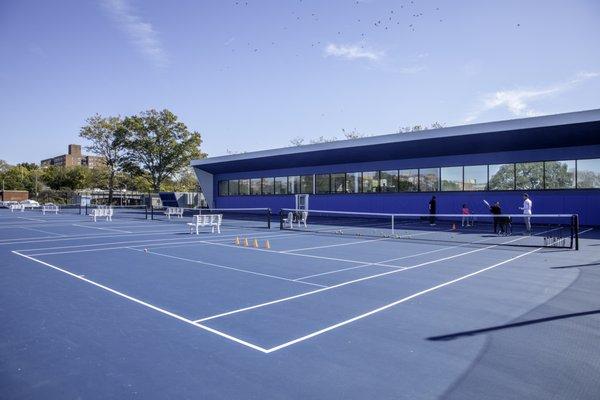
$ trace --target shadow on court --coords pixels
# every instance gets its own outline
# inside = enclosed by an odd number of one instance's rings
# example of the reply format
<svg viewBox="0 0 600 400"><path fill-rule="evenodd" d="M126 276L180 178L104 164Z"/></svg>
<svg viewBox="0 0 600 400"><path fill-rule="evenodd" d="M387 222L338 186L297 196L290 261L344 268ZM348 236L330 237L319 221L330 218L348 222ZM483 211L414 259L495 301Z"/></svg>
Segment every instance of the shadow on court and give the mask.
<svg viewBox="0 0 600 400"><path fill-rule="evenodd" d="M427 340L432 341L448 341L465 337L477 335L506 329L515 328L559 320L598 314L600 314L600 310L593 310L582 312L565 314L530 320L484 328L480 329L461 332L438 336L428 337Z"/></svg>
<svg viewBox="0 0 600 400"><path fill-rule="evenodd" d="M595 263L581 264L566 266L560 266L552 267L549 269L561 269L578 268L583 267L600 266L600 262L593 262Z"/></svg>

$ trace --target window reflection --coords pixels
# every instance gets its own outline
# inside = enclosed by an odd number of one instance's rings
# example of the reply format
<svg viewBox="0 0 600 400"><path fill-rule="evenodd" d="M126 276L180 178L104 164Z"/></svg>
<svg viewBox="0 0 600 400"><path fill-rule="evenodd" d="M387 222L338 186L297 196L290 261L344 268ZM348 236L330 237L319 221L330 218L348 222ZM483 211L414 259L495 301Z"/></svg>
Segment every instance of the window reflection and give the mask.
<svg viewBox="0 0 600 400"><path fill-rule="evenodd" d="M514 190L514 164L495 164L493 165L489 165L489 190Z"/></svg>
<svg viewBox="0 0 600 400"><path fill-rule="evenodd" d="M419 173L418 169L405 169L399 171L399 191L419 191Z"/></svg>
<svg viewBox="0 0 600 400"><path fill-rule="evenodd" d="M439 168L423 168L419 170L419 185L420 191L439 191Z"/></svg>
<svg viewBox="0 0 600 400"><path fill-rule="evenodd" d="M398 192L398 170L390 170L388 171L380 171L380 192Z"/></svg>
<svg viewBox="0 0 600 400"><path fill-rule="evenodd" d="M362 174L363 192L368 193L375 193L379 191L379 171L372 171L370 172L363 172Z"/></svg>
<svg viewBox="0 0 600 400"><path fill-rule="evenodd" d="M577 160L577 188L600 188L600 159L589 159L585 160Z"/></svg>

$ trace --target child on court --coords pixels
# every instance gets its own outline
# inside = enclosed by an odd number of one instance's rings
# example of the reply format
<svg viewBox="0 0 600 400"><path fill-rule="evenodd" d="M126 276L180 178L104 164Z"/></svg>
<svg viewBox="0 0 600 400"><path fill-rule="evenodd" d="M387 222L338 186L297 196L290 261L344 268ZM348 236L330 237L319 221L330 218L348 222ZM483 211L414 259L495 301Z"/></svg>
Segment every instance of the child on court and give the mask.
<svg viewBox="0 0 600 400"><path fill-rule="evenodd" d="M473 225L473 219L472 219L470 210L467 205L468 204L463 204L462 207L462 225L463 227L467 226L468 227Z"/></svg>

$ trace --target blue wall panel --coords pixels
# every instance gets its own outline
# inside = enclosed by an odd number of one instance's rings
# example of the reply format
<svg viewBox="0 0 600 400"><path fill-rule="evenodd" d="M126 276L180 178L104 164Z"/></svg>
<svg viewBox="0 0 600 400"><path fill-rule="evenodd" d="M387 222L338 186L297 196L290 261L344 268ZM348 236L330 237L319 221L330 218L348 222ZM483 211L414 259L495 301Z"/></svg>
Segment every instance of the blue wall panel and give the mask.
<svg viewBox="0 0 600 400"><path fill-rule="evenodd" d="M497 192L452 192L418 193L354 194L322 195L310 195L309 205L311 209L395 213L428 213L428 203L433 193L437 196L438 213L460 213L463 202L468 204L473 213L489 213L483 202L483 198L490 202L500 201L504 213L522 213L518 208L522 205L522 191L499 191ZM534 203L533 213L569 214L576 213L580 214L581 225L600 225L600 190L563 190L549 191L528 191ZM270 207L275 214L282 208L289 208L294 207L294 196L288 195L276 196L230 196L217 198L217 207L229 208L234 207Z"/></svg>
<svg viewBox="0 0 600 400"><path fill-rule="evenodd" d="M555 160L566 160L592 158L600 158L600 145L595 145L559 148L434 157L392 160L278 169L269 169L267 164L263 170L219 174L214 177L214 191L218 194L217 181L231 179L284 176L325 173L371 171L395 169L474 165ZM522 191L492 191L488 192L436 192L361 194L310 195L310 209L377 212L412 213L426 213L428 203L433 193L438 197L438 213L459 213L463 203L467 203L474 213L488 213L481 200L500 201L504 213L520 213L519 207L522 203ZM579 213L582 224L600 225L600 190L546 190L529 192L534 203L534 213ZM274 213L283 208L290 208L294 206L294 195L274 195L272 196L237 196L215 197L215 207L270 207ZM369 155L365 153L365 159L369 159Z"/></svg>

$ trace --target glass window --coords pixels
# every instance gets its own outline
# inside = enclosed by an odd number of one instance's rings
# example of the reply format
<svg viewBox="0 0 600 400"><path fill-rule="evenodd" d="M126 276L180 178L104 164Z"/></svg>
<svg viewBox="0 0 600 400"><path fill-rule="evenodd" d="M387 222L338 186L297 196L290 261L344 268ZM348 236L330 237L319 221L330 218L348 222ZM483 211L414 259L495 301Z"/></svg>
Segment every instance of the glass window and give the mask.
<svg viewBox="0 0 600 400"><path fill-rule="evenodd" d="M261 179L259 178L253 178L251 179L250 180L250 194L253 195L261 195Z"/></svg>
<svg viewBox="0 0 600 400"><path fill-rule="evenodd" d="M600 188L600 159L588 159L584 160L577 160L577 188Z"/></svg>
<svg viewBox="0 0 600 400"><path fill-rule="evenodd" d="M439 168L423 168L419 170L419 187L420 191L439 191Z"/></svg>
<svg viewBox="0 0 600 400"><path fill-rule="evenodd" d="M239 193L239 181L237 180L230 180L229 183L229 195L238 195Z"/></svg>
<svg viewBox="0 0 600 400"><path fill-rule="evenodd" d="M514 190L514 164L495 164L493 165L489 165L489 190Z"/></svg>
<svg viewBox="0 0 600 400"><path fill-rule="evenodd" d="M275 177L274 182L274 194L287 194L288 190L288 178L286 177ZM264 189L264 181L263 183L263 191Z"/></svg>
<svg viewBox="0 0 600 400"><path fill-rule="evenodd" d="M301 192L300 187L300 176L289 176L288 179L288 193L291 194L297 194Z"/></svg>
<svg viewBox="0 0 600 400"><path fill-rule="evenodd" d="M345 174L343 173L338 173L334 174L331 174L331 192L334 193L344 193L345 191Z"/></svg>
<svg viewBox="0 0 600 400"><path fill-rule="evenodd" d="M242 195L249 195L250 193L250 179L240 179L239 182L239 194Z"/></svg>
<svg viewBox="0 0 600 400"><path fill-rule="evenodd" d="M564 189L575 188L575 160L570 160L568 161L548 161L544 163L544 173L545 189Z"/></svg>
<svg viewBox="0 0 600 400"><path fill-rule="evenodd" d="M304 194L312 194L313 192L314 175L304 175L300 177L300 185L301 193Z"/></svg>
<svg viewBox="0 0 600 400"><path fill-rule="evenodd" d="M418 191L418 187L419 173L418 169L405 169L403 170L399 170L399 191L403 192L408 191Z"/></svg>
<svg viewBox="0 0 600 400"><path fill-rule="evenodd" d="M265 195L270 195L274 194L274 178L262 178L262 194Z"/></svg>
<svg viewBox="0 0 600 400"><path fill-rule="evenodd" d="M389 170L387 171L380 171L380 192L398 192L398 170Z"/></svg>
<svg viewBox="0 0 600 400"><path fill-rule="evenodd" d="M363 172L362 174L363 192L368 193L375 193L379 191L379 171L373 171L371 172Z"/></svg>
<svg viewBox="0 0 600 400"><path fill-rule="evenodd" d="M228 181L219 181L218 185L219 195L220 196L228 196L229 191L228 190L228 185L229 185Z"/></svg>
<svg viewBox="0 0 600 400"><path fill-rule="evenodd" d="M441 185L441 191L463 191L463 166L458 167L443 167L440 169Z"/></svg>
<svg viewBox="0 0 600 400"><path fill-rule="evenodd" d="M330 175L328 174L323 174L319 175L315 175L315 186L316 194L329 194L330 192Z"/></svg>
<svg viewBox="0 0 600 400"><path fill-rule="evenodd" d="M516 163L515 168L516 190L530 190L543 189L543 162L532 162L528 163Z"/></svg>
<svg viewBox="0 0 600 400"><path fill-rule="evenodd" d="M349 193L360 193L362 188L362 176L361 172L356 172L352 173L346 173L346 192Z"/></svg>
<svg viewBox="0 0 600 400"><path fill-rule="evenodd" d="M479 165L475 166L464 166L464 190L469 191L482 191L487 189L487 185L488 173L487 165Z"/></svg>

